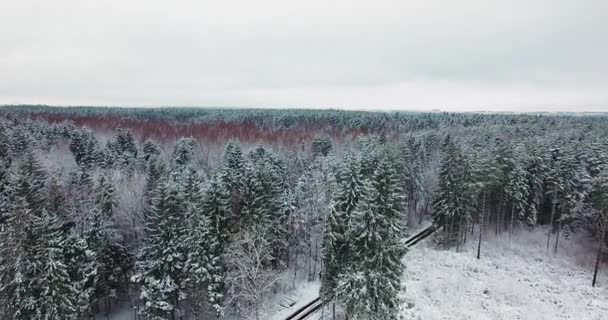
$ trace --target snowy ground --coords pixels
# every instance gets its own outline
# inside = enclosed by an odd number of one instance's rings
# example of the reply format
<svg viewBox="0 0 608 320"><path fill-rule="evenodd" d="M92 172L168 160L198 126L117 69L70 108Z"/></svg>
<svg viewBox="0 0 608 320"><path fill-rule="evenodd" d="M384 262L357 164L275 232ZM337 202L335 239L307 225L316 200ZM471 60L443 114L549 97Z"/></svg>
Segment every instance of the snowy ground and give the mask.
<svg viewBox="0 0 608 320"><path fill-rule="evenodd" d="M460 252L433 249L432 239L427 239L412 249L405 257L407 268L404 277L406 289L402 296L401 318L426 320L443 319L486 319L490 320L501 319L564 319L593 320L608 319L608 271L606 267L600 271L598 287L592 289L591 284L595 251L587 239L575 238L571 240L560 239L561 244L557 256L546 252L546 234L540 230L532 232L523 231L509 241L507 236L490 239L482 246L482 259L477 261L475 243L470 243Z"/></svg>
<svg viewBox="0 0 608 320"><path fill-rule="evenodd" d="M125 305L111 313L109 319L112 320L131 320L135 319L135 314L134 310L129 307ZM107 318L105 314L99 314L95 316L95 320L106 320Z"/></svg>
<svg viewBox="0 0 608 320"><path fill-rule="evenodd" d="M405 290L402 294L401 319L428 320L450 319L495 320L501 319L548 320L570 319L585 320L608 319L608 267L604 266L600 271L597 288L591 287L595 251L594 244L583 238L561 239L557 256L546 252L546 234L541 229L533 232L524 231L515 236L490 237L482 246L482 260L476 260L476 243L471 242L459 252L435 249L431 239L426 239L410 250L405 258L407 269L404 275ZM280 320L302 305L315 298L318 292L318 282L299 281L293 291L277 295L268 305L261 319ZM111 320L133 320L133 311L125 308L112 315ZM280 306L283 295L298 302L293 307L286 309ZM319 313L309 320L320 319ZM329 310L326 310L325 319L329 318Z"/></svg>
<svg viewBox="0 0 608 320"><path fill-rule="evenodd" d="M284 319L291 314L296 310L305 305L317 297L318 297L319 286L319 282L301 282L296 289L289 293L289 297L298 302L289 308L282 308L276 301L274 304L274 313L272 309L271 312L272 316L267 319L274 320L280 320ZM276 297L278 298L274 300L280 300L280 297ZM311 316L310 320L314 319Z"/></svg>

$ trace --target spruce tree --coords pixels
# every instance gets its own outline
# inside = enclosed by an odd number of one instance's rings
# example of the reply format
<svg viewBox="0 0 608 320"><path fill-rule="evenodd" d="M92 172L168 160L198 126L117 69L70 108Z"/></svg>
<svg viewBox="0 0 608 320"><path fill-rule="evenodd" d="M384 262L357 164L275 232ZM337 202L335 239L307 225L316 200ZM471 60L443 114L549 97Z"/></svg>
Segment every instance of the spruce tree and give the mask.
<svg viewBox="0 0 608 320"><path fill-rule="evenodd" d="M160 154L160 149L158 145L154 142L150 140L146 140L143 145L142 149L143 155L143 159L145 163L148 163L159 156Z"/></svg>
<svg viewBox="0 0 608 320"><path fill-rule="evenodd" d="M183 138L178 139L175 145L172 156L172 160L176 166L176 167L180 168L184 167L192 162L194 158L194 149L196 145L196 141L192 137L187 138L181 137Z"/></svg>
<svg viewBox="0 0 608 320"><path fill-rule="evenodd" d="M118 289L122 287L125 282L127 270L131 269L132 259L122 242L114 221L115 198L113 185L109 178L104 175L101 175L96 187L96 193L95 206L91 212L91 216L84 236L87 247L91 253L96 272L95 272L94 279L86 280L93 283L94 289L92 299L95 304L104 303L107 312L109 312L112 300L116 299Z"/></svg>
<svg viewBox="0 0 608 320"><path fill-rule="evenodd" d="M524 221L526 208L528 207L529 189L526 172L521 163L516 163L513 169L509 173L507 180L506 192L511 201L510 224L510 231L513 232L516 222L519 223Z"/></svg>
<svg viewBox="0 0 608 320"><path fill-rule="evenodd" d="M76 131L72 133L70 138L69 147L75 158L76 163L82 168L86 169L90 168L95 165L98 161L99 146L97 141L91 132L81 131Z"/></svg>
<svg viewBox="0 0 608 320"><path fill-rule="evenodd" d="M462 240L462 228L468 220L472 211L473 201L471 186L471 170L469 162L464 156L456 144L448 136L443 147L445 155L441 166L441 170L439 176L439 185L434 197L432 205L433 211L433 219L436 224L443 229L443 236L440 240L441 244L448 246L454 244L459 245Z"/></svg>
<svg viewBox="0 0 608 320"><path fill-rule="evenodd" d="M67 240L55 215L43 209L41 217L33 217L32 232L37 236L30 257L35 268L31 278L27 279L34 288L35 296L27 297L34 300L36 309L32 319L38 320L64 320L77 319L78 313L77 291L68 273L68 267L65 263L64 254Z"/></svg>
<svg viewBox="0 0 608 320"><path fill-rule="evenodd" d="M41 212L47 206L47 182L48 176L35 155L30 150L19 166L19 171L17 176L17 180L15 188L15 195L25 197L26 200L31 209L33 214L37 216L41 216Z"/></svg>
<svg viewBox="0 0 608 320"><path fill-rule="evenodd" d="M11 147L8 132L3 123L0 123L0 167L4 168L8 168L12 161L11 151Z"/></svg>
<svg viewBox="0 0 608 320"><path fill-rule="evenodd" d="M331 139L327 136L323 137L315 137L312 143L311 149L312 149L313 156L328 156L332 149L332 143Z"/></svg>
<svg viewBox="0 0 608 320"><path fill-rule="evenodd" d="M346 308L347 314L351 315L356 319L398 319L399 302L398 294L401 289L401 278L404 267L401 260L405 252L405 248L400 241L404 230L403 220L398 209L402 194L392 164L386 159L382 159L365 189L360 202L353 213L347 235L350 240L349 249L351 257L345 273L341 275L339 286L339 296Z"/></svg>
<svg viewBox="0 0 608 320"><path fill-rule="evenodd" d="M202 288L207 294L207 299L218 316L223 314L223 301L225 286L225 271L224 255L229 235L227 221L229 210L229 193L222 183L214 178L200 196L201 203L192 214L192 230L190 238L192 243L189 259L196 288Z"/></svg>
<svg viewBox="0 0 608 320"><path fill-rule="evenodd" d="M535 226L537 223L539 214L539 210L545 195L544 184L546 177L547 167L546 167L544 158L533 154L527 165L526 170L526 175L528 186L528 203L529 205L526 210L527 219L526 220L529 226Z"/></svg>
<svg viewBox="0 0 608 320"><path fill-rule="evenodd" d="M110 152L110 156L119 164L124 165L130 165L136 162L138 154L137 144L133 135L130 130L121 129L117 129L114 139L107 142L107 148ZM114 162L111 159L110 162Z"/></svg>
<svg viewBox="0 0 608 320"><path fill-rule="evenodd" d="M184 193L179 184L171 179L165 179L159 183L152 201L146 225L146 233L142 250L137 263L137 273L133 278L141 287L141 298L144 303L141 313L149 320L177 320L183 312L180 302L185 299L187 286L190 280L188 276L186 267L188 244L186 218L185 214L187 209L184 203Z"/></svg>
<svg viewBox="0 0 608 320"><path fill-rule="evenodd" d="M225 251L229 241L228 217L230 210L229 202L230 196L227 188L218 178L209 185L203 205L203 210L208 217L211 243L211 264L209 284L208 289L209 301L218 315L223 315L223 310L222 303L224 299L226 266L224 260Z"/></svg>
<svg viewBox="0 0 608 320"><path fill-rule="evenodd" d="M347 155L343 161L337 173L337 190L331 202L329 213L325 219L322 244L323 268L322 272L320 293L321 297L325 301L331 301L335 299L337 295L337 286L340 276L345 272L343 268L348 263L350 257L349 248L350 250L349 240L347 233L351 217L357 206L363 192L364 187L360 172L361 171L360 164L353 156Z"/></svg>
<svg viewBox="0 0 608 320"><path fill-rule="evenodd" d="M34 240L32 227L34 218L31 208L24 196L15 196L12 202L10 213L7 217L5 222L0 230L0 236L2 240L0 244L0 310L4 309L3 312L6 317L10 319L29 319L33 317L35 309L34 289L31 285L30 281L34 266L28 255L32 250Z"/></svg>
<svg viewBox="0 0 608 320"><path fill-rule="evenodd" d="M231 193L234 193L238 191L241 185L241 180L245 173L245 161L241 149L240 144L238 140L229 140L225 147L223 159L223 165L224 171L226 175L224 178L228 188Z"/></svg>

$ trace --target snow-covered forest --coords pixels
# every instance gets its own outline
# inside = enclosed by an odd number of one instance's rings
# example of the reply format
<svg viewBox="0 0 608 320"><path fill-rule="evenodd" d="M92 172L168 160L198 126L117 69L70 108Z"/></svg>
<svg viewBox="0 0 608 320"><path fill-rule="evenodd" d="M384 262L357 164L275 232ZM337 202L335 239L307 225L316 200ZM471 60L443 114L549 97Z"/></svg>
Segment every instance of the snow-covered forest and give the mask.
<svg viewBox="0 0 608 320"><path fill-rule="evenodd" d="M407 239L418 230L429 230L423 250L430 256L441 250L472 265L477 261L502 261L491 248L502 242L535 250L519 250L532 259L543 259L543 268L558 263L564 242L584 238L593 263L583 281L568 282L601 291L601 277L608 277L604 255L608 217L608 119L607 115L368 112L342 111L168 108L164 109L66 108L39 106L10 106L0 109L0 319L31 320L107 319L119 311L129 319L147 320L234 319L272 319L282 298L314 283L314 295L320 297L324 319L417 319L416 311L431 314L428 309L410 308L406 305L437 304L434 313L446 316L452 311L440 309L442 301L431 301L418 284L409 292L407 270L412 269L411 277L424 277L423 255ZM444 270L447 262L435 257L424 268ZM490 264L480 265L485 281L502 275L487 272ZM439 286L441 280L427 278L425 284ZM542 241L531 241L530 234L542 234ZM455 290L444 296L464 294Z"/></svg>

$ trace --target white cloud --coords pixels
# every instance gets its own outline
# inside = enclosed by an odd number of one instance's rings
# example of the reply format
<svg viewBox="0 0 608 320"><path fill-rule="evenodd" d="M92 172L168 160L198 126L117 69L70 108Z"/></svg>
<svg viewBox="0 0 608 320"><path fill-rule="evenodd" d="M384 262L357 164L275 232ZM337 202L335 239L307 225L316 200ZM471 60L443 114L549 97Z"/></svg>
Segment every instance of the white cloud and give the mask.
<svg viewBox="0 0 608 320"><path fill-rule="evenodd" d="M608 6L604 0L571 1L559 0L515 1L481 0L457 1L338 0L280 1L108 1L74 0L38 1L20 0L0 4L0 103L159 105L209 105L290 106L360 108L365 107L423 109L438 107L453 110L567 110L571 108L599 111L608 106L608 41Z"/></svg>

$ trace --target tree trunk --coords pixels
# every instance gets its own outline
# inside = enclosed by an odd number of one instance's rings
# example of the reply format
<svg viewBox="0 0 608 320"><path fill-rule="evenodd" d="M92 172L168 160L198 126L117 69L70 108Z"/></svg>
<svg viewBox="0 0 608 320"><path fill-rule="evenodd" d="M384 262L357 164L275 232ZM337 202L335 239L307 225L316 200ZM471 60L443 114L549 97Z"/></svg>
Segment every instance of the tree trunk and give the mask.
<svg viewBox="0 0 608 320"><path fill-rule="evenodd" d="M469 226L470 222L469 219L467 219L466 226L463 233L462 234L463 240L463 244L466 244L468 231L469 230Z"/></svg>
<svg viewBox="0 0 608 320"><path fill-rule="evenodd" d="M318 243L315 243L315 252L313 262L313 268L312 281L314 281L316 277L317 269L318 251Z"/></svg>
<svg viewBox="0 0 608 320"><path fill-rule="evenodd" d="M293 284L294 290L296 286L297 273L298 267L297 261L298 257L298 256L297 252L294 257L295 259L293 264L294 268Z"/></svg>
<svg viewBox="0 0 608 320"><path fill-rule="evenodd" d="M462 226L462 222L461 220L459 224L458 222L458 233L456 237L457 241L456 246L456 252L459 252L460 246L462 239L462 231L461 233Z"/></svg>
<svg viewBox="0 0 608 320"><path fill-rule="evenodd" d="M510 231L508 232L513 233L514 227L514 223L515 219L514 214L514 202L512 202L511 213L510 230Z"/></svg>
<svg viewBox="0 0 608 320"><path fill-rule="evenodd" d="M482 234L484 230L485 207L485 203L486 199L485 192L482 197L482 210L480 218L479 233L479 237L477 251L477 259L480 259L480 252L482 240Z"/></svg>
<svg viewBox="0 0 608 320"><path fill-rule="evenodd" d="M549 250L551 236L553 224L554 216L555 212L556 200L556 191L553 192L552 206L550 218L548 234L547 245L547 250Z"/></svg>
<svg viewBox="0 0 608 320"><path fill-rule="evenodd" d="M596 282L597 278L598 270L601 259L603 244L604 246L604 240L606 224L606 220L604 216L602 214L601 223L602 223L600 239L599 243L598 248L595 266L594 270L594 274L592 283L592 287L595 287Z"/></svg>
<svg viewBox="0 0 608 320"><path fill-rule="evenodd" d="M451 241L453 236L454 222L454 218L453 214L450 218L450 225L448 235L449 237L449 241Z"/></svg>
<svg viewBox="0 0 608 320"><path fill-rule="evenodd" d="M110 302L110 296L107 296L105 300L106 300L106 319L109 320L110 318L110 311L111 307Z"/></svg>
<svg viewBox="0 0 608 320"><path fill-rule="evenodd" d="M562 219L564 208L563 204L562 207L560 211L560 216L558 222L558 227L556 235L556 239L554 249L554 254L557 254L558 247L558 243L562 226Z"/></svg>
<svg viewBox="0 0 608 320"><path fill-rule="evenodd" d="M308 272L307 270L308 275L308 279L310 280L312 269L312 245L309 241L308 245L309 249L309 253L307 258L308 264Z"/></svg>

